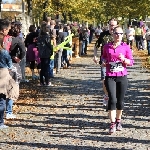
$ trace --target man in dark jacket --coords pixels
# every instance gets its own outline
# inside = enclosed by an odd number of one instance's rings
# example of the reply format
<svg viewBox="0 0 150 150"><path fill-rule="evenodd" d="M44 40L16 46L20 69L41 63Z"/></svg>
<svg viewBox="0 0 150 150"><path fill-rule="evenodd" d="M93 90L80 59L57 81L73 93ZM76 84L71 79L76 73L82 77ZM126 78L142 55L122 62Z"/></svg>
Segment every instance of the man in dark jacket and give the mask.
<svg viewBox="0 0 150 150"><path fill-rule="evenodd" d="M93 39L93 36L95 32L94 26L93 28L92 24L89 28L90 32L89 39L89 43L91 43Z"/></svg>
<svg viewBox="0 0 150 150"><path fill-rule="evenodd" d="M101 54L99 63L101 66L101 57L103 53L103 46L109 42L111 42L113 40L112 36L113 30L118 24L117 20L113 18L111 19L110 19L108 23L109 23L109 30L108 30L101 32L101 33L95 45L94 52L94 59L93 59L96 64L98 63L97 55L97 51L100 46L101 46ZM103 105L106 106L108 101L108 94L106 89L105 86L104 82L106 74L106 67L101 67L101 79L103 82L103 89L104 93L103 100Z"/></svg>
<svg viewBox="0 0 150 150"><path fill-rule="evenodd" d="M12 58L13 63L16 63L21 62L19 61L25 57L25 52L26 54L25 50L25 46L23 42L22 42L18 36L16 38L13 33L12 37L12 41L10 49L10 54Z"/></svg>

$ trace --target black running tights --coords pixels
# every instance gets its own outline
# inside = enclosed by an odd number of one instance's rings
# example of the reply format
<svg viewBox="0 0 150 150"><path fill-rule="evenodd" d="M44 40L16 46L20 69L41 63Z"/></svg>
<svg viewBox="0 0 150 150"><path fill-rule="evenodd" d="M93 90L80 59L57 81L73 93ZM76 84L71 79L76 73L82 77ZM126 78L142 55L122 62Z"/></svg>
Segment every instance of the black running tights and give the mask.
<svg viewBox="0 0 150 150"><path fill-rule="evenodd" d="M127 88L128 83L127 76L114 77L106 76L105 81L106 90L107 90L109 98L108 105L108 110L123 110L124 104L124 98Z"/></svg>

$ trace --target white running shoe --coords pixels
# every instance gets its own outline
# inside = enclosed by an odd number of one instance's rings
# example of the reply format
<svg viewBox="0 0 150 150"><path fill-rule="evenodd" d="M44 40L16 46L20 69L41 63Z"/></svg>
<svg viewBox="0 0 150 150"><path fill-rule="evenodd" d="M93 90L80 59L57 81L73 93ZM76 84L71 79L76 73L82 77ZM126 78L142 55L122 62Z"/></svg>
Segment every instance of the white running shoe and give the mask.
<svg viewBox="0 0 150 150"><path fill-rule="evenodd" d="M107 106L108 104L109 97L106 95L104 95L103 98L103 106Z"/></svg>
<svg viewBox="0 0 150 150"><path fill-rule="evenodd" d="M16 115L7 113L6 115L6 119L15 119L16 117Z"/></svg>
<svg viewBox="0 0 150 150"><path fill-rule="evenodd" d="M46 83L46 86L54 86L50 81L47 85Z"/></svg>
<svg viewBox="0 0 150 150"><path fill-rule="evenodd" d="M26 83L24 82L28 82L30 81L26 79L22 79L20 82Z"/></svg>
<svg viewBox="0 0 150 150"><path fill-rule="evenodd" d="M9 127L3 124L1 125L0 126L0 130L8 128Z"/></svg>
<svg viewBox="0 0 150 150"><path fill-rule="evenodd" d="M39 77L35 75L33 75L32 78L34 80L39 79Z"/></svg>

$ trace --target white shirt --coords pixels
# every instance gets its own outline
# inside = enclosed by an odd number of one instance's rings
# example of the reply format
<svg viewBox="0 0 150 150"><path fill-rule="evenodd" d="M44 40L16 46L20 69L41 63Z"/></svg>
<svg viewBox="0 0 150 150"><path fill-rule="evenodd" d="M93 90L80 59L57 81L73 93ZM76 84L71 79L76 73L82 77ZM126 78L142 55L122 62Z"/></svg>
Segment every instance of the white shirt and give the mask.
<svg viewBox="0 0 150 150"><path fill-rule="evenodd" d="M126 33L128 41L129 40L133 40L134 38L135 30L132 28L128 28L130 29L126 29Z"/></svg>
<svg viewBox="0 0 150 150"><path fill-rule="evenodd" d="M101 35L99 34L103 31L101 29L97 28L95 32L96 34L97 35Z"/></svg>

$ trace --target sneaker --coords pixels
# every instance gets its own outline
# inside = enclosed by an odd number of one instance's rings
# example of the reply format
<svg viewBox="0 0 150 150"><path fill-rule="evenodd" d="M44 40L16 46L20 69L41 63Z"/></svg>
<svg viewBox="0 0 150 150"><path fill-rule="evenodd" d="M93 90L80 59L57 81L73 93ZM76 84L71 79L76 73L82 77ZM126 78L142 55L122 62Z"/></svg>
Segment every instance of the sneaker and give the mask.
<svg viewBox="0 0 150 150"><path fill-rule="evenodd" d="M106 95L104 95L103 98L103 106L107 106L108 104L109 97Z"/></svg>
<svg viewBox="0 0 150 150"><path fill-rule="evenodd" d="M8 126L7 126L3 124L4 125L0 125L0 130L8 128Z"/></svg>
<svg viewBox="0 0 150 150"><path fill-rule="evenodd" d="M67 68L67 63L63 63L63 68Z"/></svg>
<svg viewBox="0 0 150 150"><path fill-rule="evenodd" d="M47 85L46 83L46 86L54 86L50 81Z"/></svg>
<svg viewBox="0 0 150 150"><path fill-rule="evenodd" d="M25 79L25 82L29 82L29 80Z"/></svg>
<svg viewBox="0 0 150 150"><path fill-rule="evenodd" d="M39 83L38 86L45 86L45 84L41 83Z"/></svg>
<svg viewBox="0 0 150 150"><path fill-rule="evenodd" d="M24 79L20 81L24 83L25 82L30 82L28 81L30 80Z"/></svg>
<svg viewBox="0 0 150 150"><path fill-rule="evenodd" d="M58 70L56 70L56 74L57 74L61 71Z"/></svg>
<svg viewBox="0 0 150 150"><path fill-rule="evenodd" d="M35 75L33 75L32 78L34 80L38 79L39 77Z"/></svg>
<svg viewBox="0 0 150 150"><path fill-rule="evenodd" d="M6 119L15 119L16 117L16 115L7 113L6 115Z"/></svg>
<svg viewBox="0 0 150 150"><path fill-rule="evenodd" d="M116 122L116 129L117 131L121 131L122 129L122 127L121 122Z"/></svg>
<svg viewBox="0 0 150 150"><path fill-rule="evenodd" d="M71 66L66 67L70 69L71 69Z"/></svg>
<svg viewBox="0 0 150 150"><path fill-rule="evenodd" d="M116 132L116 123L111 123L109 130L109 134L111 134L115 132Z"/></svg>

